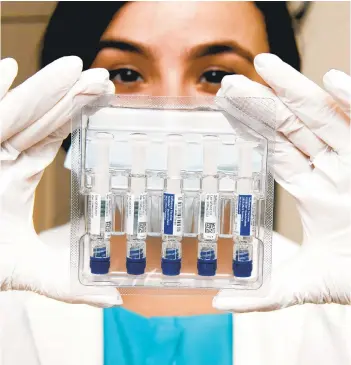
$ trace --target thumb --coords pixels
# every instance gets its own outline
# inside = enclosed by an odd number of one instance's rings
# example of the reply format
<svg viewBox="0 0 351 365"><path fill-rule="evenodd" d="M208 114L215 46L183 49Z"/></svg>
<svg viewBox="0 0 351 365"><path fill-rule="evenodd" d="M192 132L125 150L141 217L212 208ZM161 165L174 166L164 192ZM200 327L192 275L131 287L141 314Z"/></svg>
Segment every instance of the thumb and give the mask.
<svg viewBox="0 0 351 365"><path fill-rule="evenodd" d="M213 305L216 309L241 313L259 311L261 312L277 310L299 304L310 303L315 303L320 288L319 285L321 277L321 272L312 266L312 259L309 254L307 255L300 253L273 272L270 281L264 285L260 290L260 294L254 291L246 291L244 295L236 290L231 290L227 289L220 291L218 295L213 299Z"/></svg>
<svg viewBox="0 0 351 365"><path fill-rule="evenodd" d="M98 307L112 307L122 304L122 299L118 291L113 287L105 285L101 286L89 286L81 284L78 278L78 272L71 267L70 258L70 247L60 245L55 247L45 244L40 240L35 231L21 228L17 230L16 242L7 235L3 234L3 237L8 237L8 243L4 243L2 248L6 255L6 260L2 261L0 256L0 267L4 273L0 276L4 278L2 287L0 279L0 285L2 290L12 290L31 291L62 302L78 304L85 304ZM10 221L8 225L12 225Z"/></svg>
<svg viewBox="0 0 351 365"><path fill-rule="evenodd" d="M271 311L294 305L294 304L291 300L287 300L281 292L278 296L276 292L272 292L271 287L269 290L270 293L265 297L245 296L244 297L234 296L226 290L221 291L213 300L213 307L219 310L227 311L231 311L237 313L242 313L260 311Z"/></svg>
<svg viewBox="0 0 351 365"><path fill-rule="evenodd" d="M122 298L116 288L104 286L100 287L89 287L81 285L74 291L66 296L61 296L52 298L58 300L70 303L79 304L85 304L100 308L106 308L118 306L123 304Z"/></svg>

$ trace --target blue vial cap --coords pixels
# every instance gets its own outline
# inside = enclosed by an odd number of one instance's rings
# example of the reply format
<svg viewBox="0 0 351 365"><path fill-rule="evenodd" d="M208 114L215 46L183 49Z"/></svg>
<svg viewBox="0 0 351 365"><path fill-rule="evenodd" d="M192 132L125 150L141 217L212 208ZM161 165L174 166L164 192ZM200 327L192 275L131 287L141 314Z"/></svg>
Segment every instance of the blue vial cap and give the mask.
<svg viewBox="0 0 351 365"><path fill-rule="evenodd" d="M171 276L176 276L180 274L181 266L181 259L170 259L162 258L161 264L162 272L164 275Z"/></svg>
<svg viewBox="0 0 351 365"><path fill-rule="evenodd" d="M241 261L233 260L233 266L232 264L233 272L234 276L239 277L250 277L252 273L253 263L252 265L252 260L248 261Z"/></svg>
<svg viewBox="0 0 351 365"><path fill-rule="evenodd" d="M90 265L91 273L94 274L106 274L109 272L110 264L110 258L108 257L109 258L103 257L105 258L90 257Z"/></svg>
<svg viewBox="0 0 351 365"><path fill-rule="evenodd" d="M198 274L201 276L213 276L216 274L217 264L217 259L209 260L198 259L197 264Z"/></svg>
<svg viewBox="0 0 351 365"><path fill-rule="evenodd" d="M126 261L126 265L127 273L131 275L140 275L144 274L146 266L146 258L136 259L131 258L127 257Z"/></svg>

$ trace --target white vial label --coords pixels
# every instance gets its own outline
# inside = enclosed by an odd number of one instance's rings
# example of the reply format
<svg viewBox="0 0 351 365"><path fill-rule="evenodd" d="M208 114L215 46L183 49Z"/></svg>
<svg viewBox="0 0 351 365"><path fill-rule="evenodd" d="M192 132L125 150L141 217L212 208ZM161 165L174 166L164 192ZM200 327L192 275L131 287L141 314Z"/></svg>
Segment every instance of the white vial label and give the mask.
<svg viewBox="0 0 351 365"><path fill-rule="evenodd" d="M137 198L132 194L127 194L127 203L126 226L126 233L130 235L136 235L138 239L146 239L147 235L147 193L142 193Z"/></svg>
<svg viewBox="0 0 351 365"><path fill-rule="evenodd" d="M183 228L183 195L179 194L164 193L163 202L164 209L163 210L163 233L167 235L182 236Z"/></svg>
<svg viewBox="0 0 351 365"><path fill-rule="evenodd" d="M109 238L111 237L112 225L112 195L113 194L109 193L106 195L105 206L105 238Z"/></svg>
<svg viewBox="0 0 351 365"><path fill-rule="evenodd" d="M254 196L250 194L240 194L237 198L235 214L236 225L235 226L235 234L241 236L252 236L254 228L255 223L254 219L255 209L255 203Z"/></svg>
<svg viewBox="0 0 351 365"><path fill-rule="evenodd" d="M127 194L127 203L126 222L126 233L130 235L133 235L134 221L134 196L131 194Z"/></svg>
<svg viewBox="0 0 351 365"><path fill-rule="evenodd" d="M88 222L89 229L89 233L94 235L98 235L100 234L101 210L101 198L100 194L92 193L91 193L89 197L88 211L88 215L89 223Z"/></svg>
<svg viewBox="0 0 351 365"><path fill-rule="evenodd" d="M202 197L205 204L204 209L204 227L203 238L206 240L215 240L217 236L218 232L218 208L219 194L206 194Z"/></svg>
<svg viewBox="0 0 351 365"><path fill-rule="evenodd" d="M144 194L140 194L139 198L138 215L137 236L138 239L146 239L147 235L147 193L142 193Z"/></svg>

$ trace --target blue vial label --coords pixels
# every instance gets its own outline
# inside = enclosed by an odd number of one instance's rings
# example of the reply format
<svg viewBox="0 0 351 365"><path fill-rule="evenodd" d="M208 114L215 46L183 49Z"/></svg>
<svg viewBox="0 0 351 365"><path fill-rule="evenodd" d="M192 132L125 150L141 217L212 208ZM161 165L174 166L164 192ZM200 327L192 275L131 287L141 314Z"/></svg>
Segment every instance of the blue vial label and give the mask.
<svg viewBox="0 0 351 365"><path fill-rule="evenodd" d="M202 249L200 252L200 259L205 260L215 260L216 258L215 251L212 249Z"/></svg>
<svg viewBox="0 0 351 365"><path fill-rule="evenodd" d="M132 259L136 259L139 260L144 258L144 250L141 248L135 248L131 249L129 253L129 257Z"/></svg>
<svg viewBox="0 0 351 365"><path fill-rule="evenodd" d="M253 199L252 195L239 195L237 200L236 221L236 234L242 236L252 236L252 221L251 223L252 215L252 207Z"/></svg>
<svg viewBox="0 0 351 365"><path fill-rule="evenodd" d="M174 210L175 194L165 193L164 192L163 201L163 230L164 234L171 235L173 235L174 219Z"/></svg>
<svg viewBox="0 0 351 365"><path fill-rule="evenodd" d="M183 198L182 194L178 194L164 193L163 200L163 233L167 235L182 236L183 228Z"/></svg>
<svg viewBox="0 0 351 365"><path fill-rule="evenodd" d="M179 251L177 248L167 248L165 252L165 258L171 260L178 260L180 258Z"/></svg>
<svg viewBox="0 0 351 365"><path fill-rule="evenodd" d="M106 258L108 257L107 252L107 251L106 247L95 247L93 250L93 257L98 258Z"/></svg>
<svg viewBox="0 0 351 365"><path fill-rule="evenodd" d="M235 254L235 260L239 262L249 262L251 260L250 255L250 254L249 250L242 249L244 250L237 250Z"/></svg>

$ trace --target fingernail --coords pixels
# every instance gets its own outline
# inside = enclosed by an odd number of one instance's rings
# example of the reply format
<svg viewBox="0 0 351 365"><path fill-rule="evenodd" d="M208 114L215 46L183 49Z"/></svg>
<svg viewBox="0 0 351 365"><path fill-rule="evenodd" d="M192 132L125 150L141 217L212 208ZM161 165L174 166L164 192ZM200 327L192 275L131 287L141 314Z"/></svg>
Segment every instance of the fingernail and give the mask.
<svg viewBox="0 0 351 365"><path fill-rule="evenodd" d="M73 70L76 72L82 72L83 64L83 62L79 57L75 56L64 56L52 62L52 64L53 64L57 65L66 69Z"/></svg>
<svg viewBox="0 0 351 365"><path fill-rule="evenodd" d="M223 92L222 88L220 88L217 93L216 96L218 97L222 97L223 96Z"/></svg>
<svg viewBox="0 0 351 365"><path fill-rule="evenodd" d="M341 71L336 69L331 69L324 75L323 80L325 82L331 82L329 83L333 84L333 79L336 80L343 80L346 78L348 78L348 75Z"/></svg>
<svg viewBox="0 0 351 365"><path fill-rule="evenodd" d="M255 68L260 69L270 66L274 63L281 60L279 57L273 54L267 53L262 53L258 55L257 55L254 60L254 64Z"/></svg>
<svg viewBox="0 0 351 365"><path fill-rule="evenodd" d="M231 86L232 84L232 82L233 78L237 75L228 75L223 78L221 82L221 89L225 94Z"/></svg>
<svg viewBox="0 0 351 365"><path fill-rule="evenodd" d="M344 75L346 74L342 71L335 69L331 69L325 74L338 75Z"/></svg>
<svg viewBox="0 0 351 365"><path fill-rule="evenodd" d="M265 67L266 62L265 61L267 54L263 53L258 55L254 58L254 64L255 68L261 68Z"/></svg>
<svg viewBox="0 0 351 365"><path fill-rule="evenodd" d="M109 94L115 94L115 86L112 81L108 81L107 88L107 89L106 93Z"/></svg>

